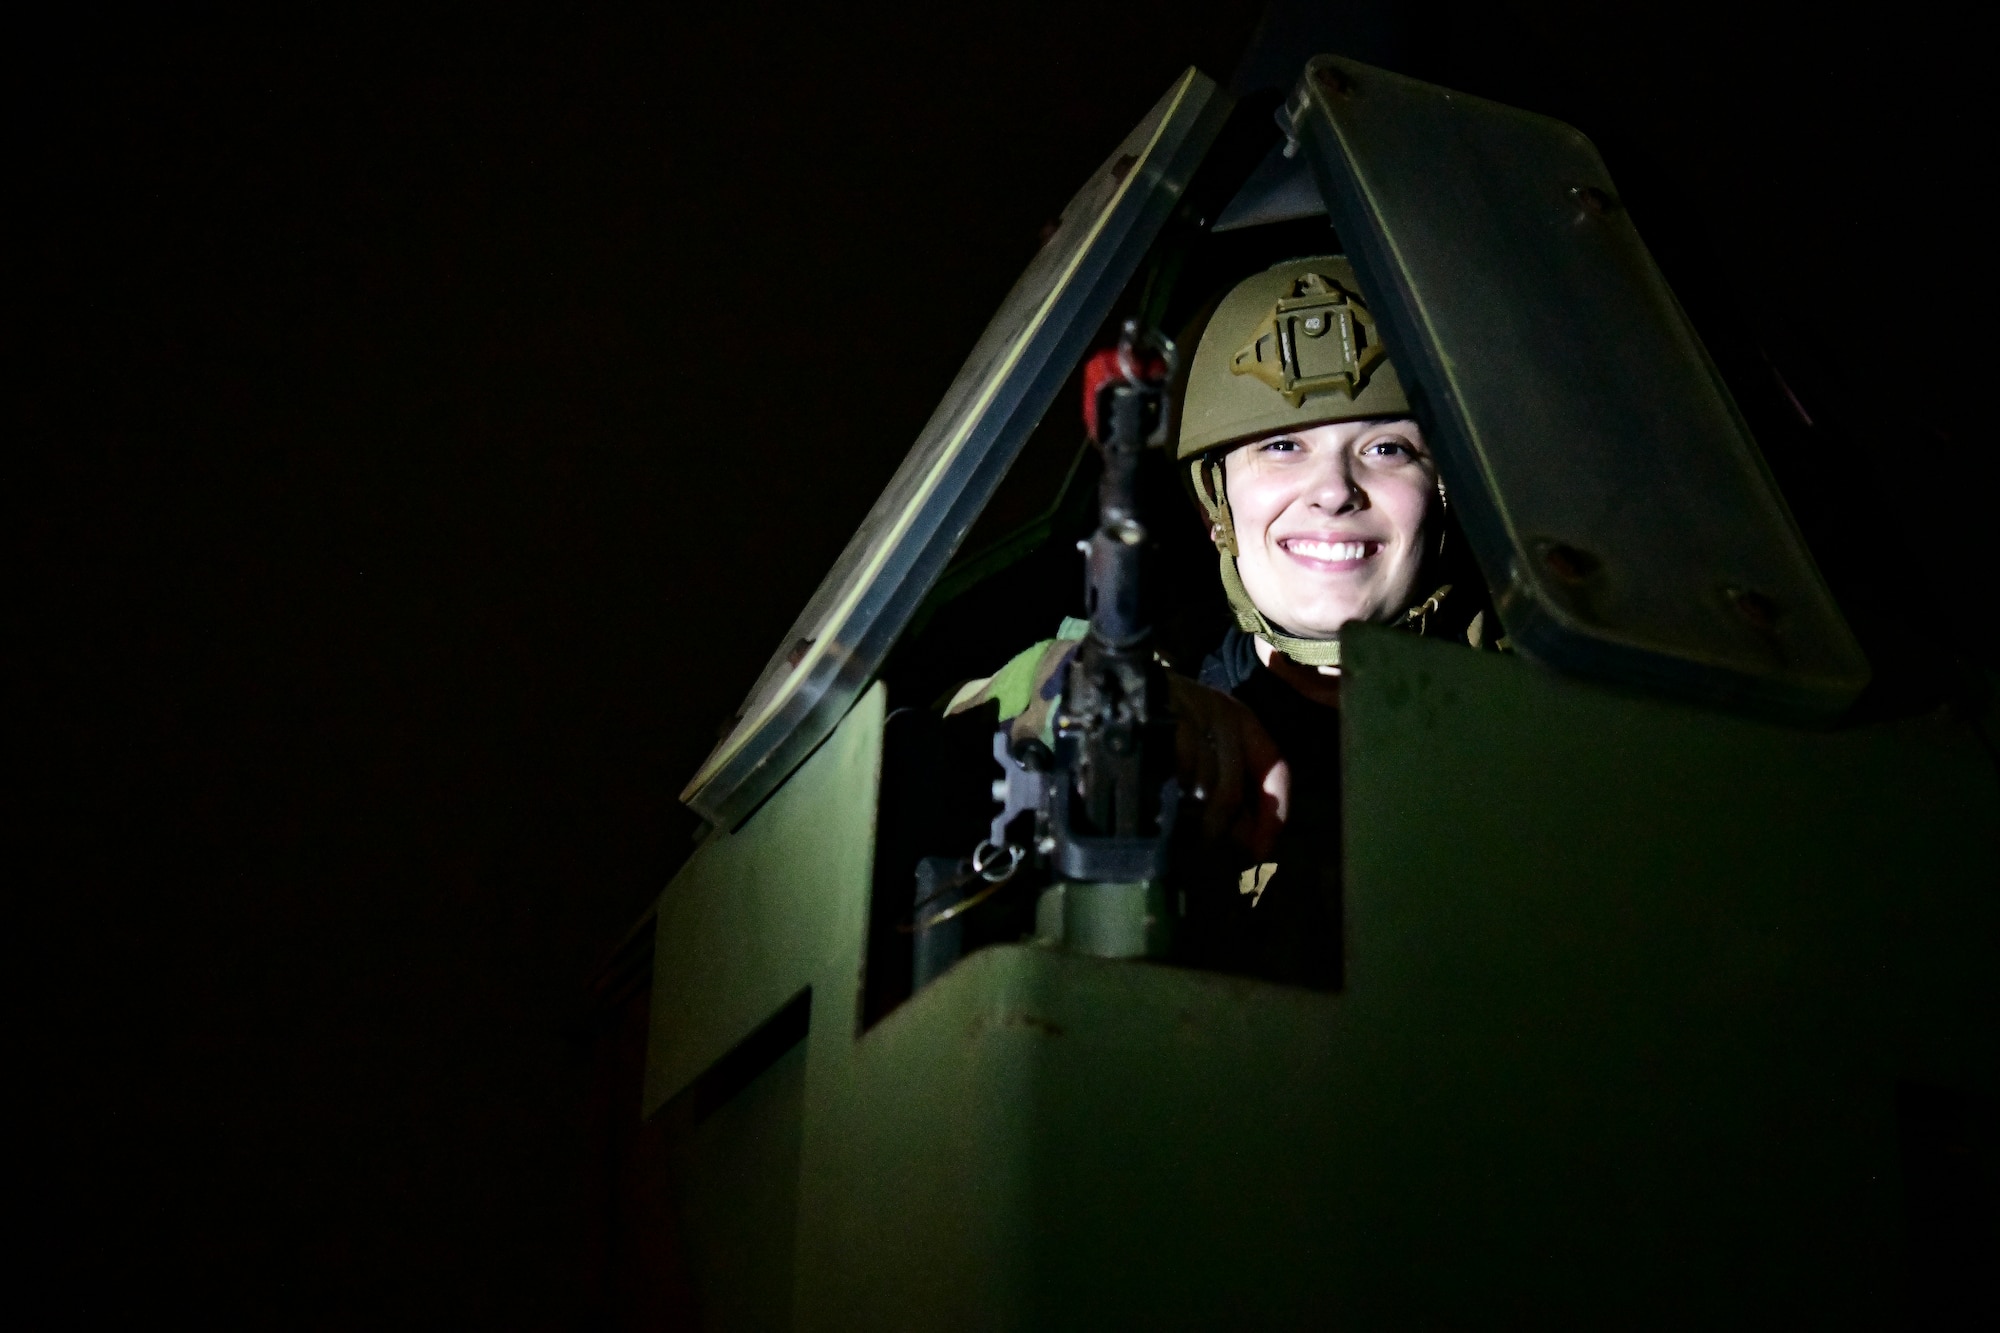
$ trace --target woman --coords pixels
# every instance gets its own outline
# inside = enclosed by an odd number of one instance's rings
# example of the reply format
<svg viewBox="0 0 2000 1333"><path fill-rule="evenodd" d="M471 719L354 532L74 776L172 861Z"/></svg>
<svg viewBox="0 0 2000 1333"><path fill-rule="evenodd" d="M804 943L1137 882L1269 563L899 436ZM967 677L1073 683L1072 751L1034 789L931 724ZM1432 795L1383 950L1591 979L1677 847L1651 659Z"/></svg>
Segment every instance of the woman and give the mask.
<svg viewBox="0 0 2000 1333"><path fill-rule="evenodd" d="M1283 263L1238 284L1217 307L1203 330L1187 381L1177 451L1210 522L1222 583L1239 625L1203 666L1202 684L1250 703L1269 731L1322 733L1332 721L1296 711L1295 702L1338 707L1339 633L1348 622L1399 623L1420 633L1440 631L1446 618L1481 646L1488 616L1465 587L1447 612L1453 581L1446 567L1446 500L1437 469L1344 257L1322 256ZM1239 827L1239 840L1254 848L1286 814L1287 772L1271 768L1261 740L1236 710L1216 707L1212 694L1183 688L1175 696L1182 717L1184 778L1208 794L1210 827L1220 831L1251 801L1255 816ZM1294 764L1308 762L1306 735L1276 746ZM1250 792L1231 778L1246 764L1261 781ZM1266 702L1265 672L1287 687Z"/></svg>
<svg viewBox="0 0 2000 1333"><path fill-rule="evenodd" d="M1177 451L1206 514L1236 626L1204 664L1198 681L1173 678L1182 786L1200 802L1209 839L1234 846L1234 892L1189 905L1201 962L1311 983L1334 984L1338 976L1339 633L1352 621L1400 625L1419 633L1451 631L1482 647L1488 618L1462 577L1454 604L1445 495L1434 462L1344 257L1323 256L1286 262L1237 284L1218 304L1200 336L1182 402ZM953 712L999 697L1018 734L1042 729L1033 704L1009 709L1003 673L954 700ZM1039 683L1054 677L1068 645L1058 643L1019 657L1008 671ZM1037 700L1049 691L1020 689L1014 695Z"/></svg>
<svg viewBox="0 0 2000 1333"><path fill-rule="evenodd" d="M1447 499L1433 459L1344 257L1323 256L1280 264L1237 285L1221 302L1203 332L1189 374L1177 449L1209 520L1222 580L1238 625L1203 665L1200 681L1175 687L1183 782L1206 795L1209 831L1231 827L1256 862L1239 877L1239 903L1217 914L1207 938L1215 962L1300 981L1337 984L1339 964L1339 635L1349 622L1397 624L1418 633L1454 631L1483 647L1488 617L1468 578L1447 571Z"/></svg>

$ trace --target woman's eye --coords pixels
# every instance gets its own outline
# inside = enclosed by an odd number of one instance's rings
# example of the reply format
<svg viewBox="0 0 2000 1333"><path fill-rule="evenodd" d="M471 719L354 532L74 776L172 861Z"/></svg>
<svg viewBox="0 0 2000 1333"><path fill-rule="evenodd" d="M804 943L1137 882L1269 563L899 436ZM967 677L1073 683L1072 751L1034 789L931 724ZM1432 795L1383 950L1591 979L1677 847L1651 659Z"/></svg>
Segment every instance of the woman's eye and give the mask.
<svg viewBox="0 0 2000 1333"><path fill-rule="evenodd" d="M1391 437L1373 441L1363 447L1363 453L1381 457L1389 457L1414 458L1418 456L1414 447L1405 440L1395 437Z"/></svg>
<svg viewBox="0 0 2000 1333"><path fill-rule="evenodd" d="M1301 447L1298 440L1287 438L1280 438L1265 442L1261 448L1261 452L1272 452L1289 453L1298 452Z"/></svg>

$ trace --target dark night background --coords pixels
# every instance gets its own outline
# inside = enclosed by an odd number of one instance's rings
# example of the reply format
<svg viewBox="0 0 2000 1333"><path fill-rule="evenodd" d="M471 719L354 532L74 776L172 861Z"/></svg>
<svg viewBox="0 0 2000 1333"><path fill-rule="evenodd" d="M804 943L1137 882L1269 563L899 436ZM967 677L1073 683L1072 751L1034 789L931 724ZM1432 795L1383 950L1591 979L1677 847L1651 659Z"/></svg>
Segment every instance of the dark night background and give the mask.
<svg viewBox="0 0 2000 1333"><path fill-rule="evenodd" d="M80 14L14 38L8 324L13 768L15 1035L35 1116L17 1138L39 1305L52 1327L183 1310L219 1326L592 1327L602 1320L600 1116L637 1114L637 1083L606 1102L594 1076L586 982L689 850L694 823L675 795L899 459L1052 216L1186 63L1227 76L1257 21L1255 6L1090 4L801 13L777 4L594 13L483 8L360 16L331 7ZM1406 6L1396 35L1406 71L1563 117L1591 135L1738 389L1775 363L1815 424L1766 448L1871 648L1892 657L1913 637L1992 660L1988 436L1972 405L1986 369L1974 45L1945 4L1906 4L1857 22L1821 9L1497 2Z"/></svg>

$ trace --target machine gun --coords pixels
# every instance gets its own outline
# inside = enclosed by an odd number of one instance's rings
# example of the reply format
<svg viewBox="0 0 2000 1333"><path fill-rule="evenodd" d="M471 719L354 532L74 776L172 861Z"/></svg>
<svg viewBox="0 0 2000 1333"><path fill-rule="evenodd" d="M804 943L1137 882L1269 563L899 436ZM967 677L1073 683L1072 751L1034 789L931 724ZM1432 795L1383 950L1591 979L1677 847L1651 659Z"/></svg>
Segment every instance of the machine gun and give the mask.
<svg viewBox="0 0 2000 1333"><path fill-rule="evenodd" d="M1137 475L1143 450L1164 438L1167 387L1176 365L1173 344L1157 334L1142 336L1137 321L1127 321L1118 347L1098 352L1084 367L1084 420L1103 458L1098 529L1084 543L1089 632L1070 657L1055 720L1053 751L1036 739L1013 740L1004 728L995 736L994 753L1007 776L994 789L1003 806L973 867L990 878L997 868L1010 874L1030 852L1012 837L1022 814L1034 814L1032 854L1056 879L1037 907L1037 933L1051 942L1102 956L1161 956L1169 950L1176 911L1169 909L1165 885L1168 847L1181 797L1175 771L1175 729L1166 674L1154 655L1149 578L1151 539L1138 514Z"/></svg>

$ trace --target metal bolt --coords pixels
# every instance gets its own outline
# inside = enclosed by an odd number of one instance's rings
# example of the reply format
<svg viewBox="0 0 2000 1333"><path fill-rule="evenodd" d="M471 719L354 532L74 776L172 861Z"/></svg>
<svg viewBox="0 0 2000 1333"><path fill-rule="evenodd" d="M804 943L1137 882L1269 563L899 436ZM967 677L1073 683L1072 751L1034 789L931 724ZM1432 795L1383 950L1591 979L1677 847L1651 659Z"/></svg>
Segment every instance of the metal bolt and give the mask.
<svg viewBox="0 0 2000 1333"><path fill-rule="evenodd" d="M1555 576L1567 583L1576 584L1582 583L1601 568L1601 562L1587 551L1562 543L1554 543L1547 547L1543 554L1544 563Z"/></svg>
<svg viewBox="0 0 2000 1333"><path fill-rule="evenodd" d="M1775 628L1780 613L1779 608L1773 599L1752 589L1731 588L1726 591L1732 605L1739 615L1755 629L1768 633Z"/></svg>
<svg viewBox="0 0 2000 1333"><path fill-rule="evenodd" d="M1605 216L1617 210L1620 202L1607 191L1593 186L1572 186L1568 191L1569 196L1585 213L1599 217Z"/></svg>

